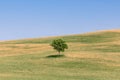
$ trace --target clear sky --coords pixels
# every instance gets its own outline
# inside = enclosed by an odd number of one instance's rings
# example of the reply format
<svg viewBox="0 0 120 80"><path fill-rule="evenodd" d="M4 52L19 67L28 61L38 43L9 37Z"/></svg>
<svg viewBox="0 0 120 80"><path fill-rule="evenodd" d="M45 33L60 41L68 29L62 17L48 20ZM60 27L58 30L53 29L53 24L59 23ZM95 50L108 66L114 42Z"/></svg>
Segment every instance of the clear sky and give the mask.
<svg viewBox="0 0 120 80"><path fill-rule="evenodd" d="M62 35L71 34L75 34L89 32L99 30L116 29L120 29L120 0L0 0L0 40L7 40L16 39L40 37L47 36Z"/></svg>

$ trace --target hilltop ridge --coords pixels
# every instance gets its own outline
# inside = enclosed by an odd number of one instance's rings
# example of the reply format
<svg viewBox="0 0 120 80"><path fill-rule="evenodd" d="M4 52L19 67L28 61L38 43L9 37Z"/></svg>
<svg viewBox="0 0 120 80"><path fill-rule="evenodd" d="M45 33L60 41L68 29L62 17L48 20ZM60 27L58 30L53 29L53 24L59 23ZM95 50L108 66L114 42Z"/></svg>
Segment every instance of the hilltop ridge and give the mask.
<svg viewBox="0 0 120 80"><path fill-rule="evenodd" d="M29 39L15 40L0 42L3 43L12 43L16 44L14 43L20 44L24 43L25 44L33 43L31 44L38 43L49 43L54 39L62 38L63 39L67 42L73 42L88 43L95 43L110 42L119 41L120 37L120 30L102 30L104 31L88 32L90 33L78 34L69 35L61 36L56 36L41 38L33 38Z"/></svg>

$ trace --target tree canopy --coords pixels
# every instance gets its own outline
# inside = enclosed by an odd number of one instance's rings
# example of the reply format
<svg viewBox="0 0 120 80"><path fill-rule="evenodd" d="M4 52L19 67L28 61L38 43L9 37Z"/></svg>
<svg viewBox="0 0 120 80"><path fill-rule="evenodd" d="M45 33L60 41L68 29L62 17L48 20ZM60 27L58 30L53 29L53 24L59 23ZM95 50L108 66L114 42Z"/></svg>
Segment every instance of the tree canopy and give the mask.
<svg viewBox="0 0 120 80"><path fill-rule="evenodd" d="M64 40L60 39L55 39L57 40L53 40L51 44L52 47L57 51L58 51L58 52L60 56L60 52L64 52L66 48L67 50L68 48L68 46Z"/></svg>

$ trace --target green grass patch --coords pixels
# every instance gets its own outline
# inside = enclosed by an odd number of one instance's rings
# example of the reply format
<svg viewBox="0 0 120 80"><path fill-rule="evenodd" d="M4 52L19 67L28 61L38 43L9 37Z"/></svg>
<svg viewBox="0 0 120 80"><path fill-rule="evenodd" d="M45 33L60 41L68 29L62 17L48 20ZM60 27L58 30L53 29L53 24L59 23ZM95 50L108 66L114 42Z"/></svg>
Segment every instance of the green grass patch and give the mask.
<svg viewBox="0 0 120 80"><path fill-rule="evenodd" d="M44 53L46 54L33 54L17 56L9 57L0 58L0 74L10 74L10 76L0 76L1 79L4 80L23 80L50 80L48 79L57 80L67 80L65 79L74 80L109 80L118 80L120 77L118 75L120 74L119 71L119 67L108 66L104 64L98 62L102 62L102 61L95 59L87 59L71 58L67 57L57 58L46 58L45 56L50 54ZM108 76L110 77L107 77Z"/></svg>

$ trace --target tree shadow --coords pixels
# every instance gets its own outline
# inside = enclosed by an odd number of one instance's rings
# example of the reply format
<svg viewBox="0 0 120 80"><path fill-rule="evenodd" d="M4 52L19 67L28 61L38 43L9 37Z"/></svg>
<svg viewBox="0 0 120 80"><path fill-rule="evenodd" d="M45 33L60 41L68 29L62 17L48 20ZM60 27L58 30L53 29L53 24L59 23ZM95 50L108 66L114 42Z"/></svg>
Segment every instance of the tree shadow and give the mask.
<svg viewBox="0 0 120 80"><path fill-rule="evenodd" d="M50 55L45 57L49 58L58 58L65 57L65 55Z"/></svg>

